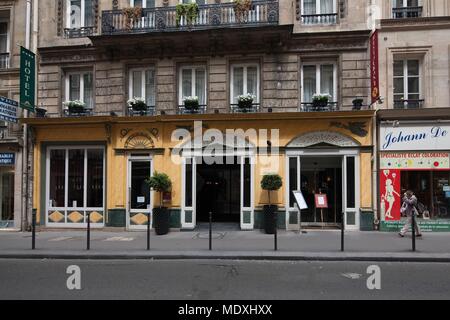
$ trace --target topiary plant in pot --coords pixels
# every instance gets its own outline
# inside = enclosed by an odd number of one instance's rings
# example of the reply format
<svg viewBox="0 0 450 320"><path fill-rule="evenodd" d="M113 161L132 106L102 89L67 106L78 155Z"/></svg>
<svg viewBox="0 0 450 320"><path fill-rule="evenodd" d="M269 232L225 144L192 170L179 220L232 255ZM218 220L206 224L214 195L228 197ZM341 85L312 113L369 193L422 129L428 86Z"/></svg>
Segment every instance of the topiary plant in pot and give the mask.
<svg viewBox="0 0 450 320"><path fill-rule="evenodd" d="M151 177L146 180L151 189L159 193L160 197L160 206L153 209L153 226L157 235L163 235L168 233L169 229L169 215L168 208L163 206L163 193L171 190L172 183L168 175L164 173L155 172Z"/></svg>
<svg viewBox="0 0 450 320"><path fill-rule="evenodd" d="M268 191L268 200L269 204L263 206L265 232L268 234L274 234L277 226L277 205L272 205L271 201L270 196L271 191L275 191L279 190L282 186L282 178L277 174L267 174L262 177L261 184L261 189Z"/></svg>

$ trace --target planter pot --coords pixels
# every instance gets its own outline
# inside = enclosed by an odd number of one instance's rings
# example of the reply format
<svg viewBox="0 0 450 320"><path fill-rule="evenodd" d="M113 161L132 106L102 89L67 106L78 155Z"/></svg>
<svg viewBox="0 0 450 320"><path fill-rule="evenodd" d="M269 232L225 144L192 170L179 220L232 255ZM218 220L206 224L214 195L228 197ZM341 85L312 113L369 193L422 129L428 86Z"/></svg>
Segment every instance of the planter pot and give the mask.
<svg viewBox="0 0 450 320"><path fill-rule="evenodd" d="M186 102L184 104L185 109L188 110L197 110L199 108L199 104L195 102L196 103Z"/></svg>
<svg viewBox="0 0 450 320"><path fill-rule="evenodd" d="M328 105L328 101L313 101L312 105L313 105L314 108L324 108Z"/></svg>
<svg viewBox="0 0 450 320"><path fill-rule="evenodd" d="M277 224L277 206L275 205L264 205L263 209L264 219L264 227L266 234L274 234L276 230Z"/></svg>
<svg viewBox="0 0 450 320"><path fill-rule="evenodd" d="M133 106L132 104L132 109L135 111L146 111L147 109L147 105L143 104L134 104Z"/></svg>
<svg viewBox="0 0 450 320"><path fill-rule="evenodd" d="M69 106L68 109L70 113L83 113L85 110L85 108L81 106Z"/></svg>
<svg viewBox="0 0 450 320"><path fill-rule="evenodd" d="M353 110L361 110L362 106L362 102L357 102L355 103L354 101L353 106Z"/></svg>
<svg viewBox="0 0 450 320"><path fill-rule="evenodd" d="M48 110L41 108L37 108L35 109L36 113L36 117L42 118L40 117L45 117L46 111Z"/></svg>
<svg viewBox="0 0 450 320"><path fill-rule="evenodd" d="M238 106L240 109L244 109L246 110L251 108L253 103L253 101L249 101L247 102L238 102Z"/></svg>
<svg viewBox="0 0 450 320"><path fill-rule="evenodd" d="M169 231L169 218L170 218L168 209L165 207L159 207L153 209L153 226L157 235L164 235L168 233Z"/></svg>

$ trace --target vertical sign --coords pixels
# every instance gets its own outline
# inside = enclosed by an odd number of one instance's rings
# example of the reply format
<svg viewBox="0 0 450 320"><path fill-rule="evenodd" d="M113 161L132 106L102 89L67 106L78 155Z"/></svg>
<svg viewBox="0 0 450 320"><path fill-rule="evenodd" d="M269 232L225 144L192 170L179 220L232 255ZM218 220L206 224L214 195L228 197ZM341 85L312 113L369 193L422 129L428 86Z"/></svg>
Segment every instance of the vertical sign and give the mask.
<svg viewBox="0 0 450 320"><path fill-rule="evenodd" d="M378 100L380 94L379 89L379 59L378 36L378 30L375 30L372 34L370 38L370 65L371 73L370 71L371 77L371 102L373 103Z"/></svg>
<svg viewBox="0 0 450 320"><path fill-rule="evenodd" d="M35 54L32 52L22 47L21 46L20 57L20 107L28 110L34 113L35 109Z"/></svg>
<svg viewBox="0 0 450 320"><path fill-rule="evenodd" d="M382 169L380 173L380 195L381 221L396 221L400 220L401 216L400 210L401 206L401 190L400 175L401 171L397 169L393 170Z"/></svg>

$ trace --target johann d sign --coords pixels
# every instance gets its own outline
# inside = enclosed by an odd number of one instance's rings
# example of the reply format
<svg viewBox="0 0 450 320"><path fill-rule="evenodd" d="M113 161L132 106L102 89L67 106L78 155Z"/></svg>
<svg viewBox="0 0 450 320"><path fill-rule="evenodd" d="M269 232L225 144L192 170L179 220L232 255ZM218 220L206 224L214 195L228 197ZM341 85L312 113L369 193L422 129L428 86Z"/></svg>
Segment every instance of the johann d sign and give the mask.
<svg viewBox="0 0 450 320"><path fill-rule="evenodd" d="M399 151L422 150L450 150L450 125L445 123L439 123L435 123L413 124L394 126L391 124L385 123L381 124L380 131L380 137L379 142L381 151Z"/></svg>

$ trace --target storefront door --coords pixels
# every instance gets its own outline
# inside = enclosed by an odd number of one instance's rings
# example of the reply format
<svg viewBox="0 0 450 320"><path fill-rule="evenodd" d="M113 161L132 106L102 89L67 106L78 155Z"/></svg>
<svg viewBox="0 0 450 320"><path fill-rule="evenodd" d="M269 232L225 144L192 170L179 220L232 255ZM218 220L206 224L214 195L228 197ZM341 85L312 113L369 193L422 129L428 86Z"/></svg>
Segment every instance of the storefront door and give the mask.
<svg viewBox="0 0 450 320"><path fill-rule="evenodd" d="M0 228L9 228L14 226L14 167L10 166L0 166Z"/></svg>

